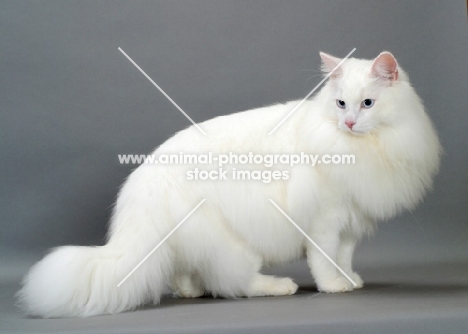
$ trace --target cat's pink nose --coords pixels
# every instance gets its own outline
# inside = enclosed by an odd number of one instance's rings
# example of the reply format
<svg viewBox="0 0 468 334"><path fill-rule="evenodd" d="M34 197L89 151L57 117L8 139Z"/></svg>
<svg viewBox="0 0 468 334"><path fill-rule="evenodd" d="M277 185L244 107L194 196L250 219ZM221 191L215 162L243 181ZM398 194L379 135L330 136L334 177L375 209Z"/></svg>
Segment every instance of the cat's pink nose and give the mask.
<svg viewBox="0 0 468 334"><path fill-rule="evenodd" d="M356 123L354 121L350 120L346 120L345 123L348 127L348 128L352 129L353 127Z"/></svg>

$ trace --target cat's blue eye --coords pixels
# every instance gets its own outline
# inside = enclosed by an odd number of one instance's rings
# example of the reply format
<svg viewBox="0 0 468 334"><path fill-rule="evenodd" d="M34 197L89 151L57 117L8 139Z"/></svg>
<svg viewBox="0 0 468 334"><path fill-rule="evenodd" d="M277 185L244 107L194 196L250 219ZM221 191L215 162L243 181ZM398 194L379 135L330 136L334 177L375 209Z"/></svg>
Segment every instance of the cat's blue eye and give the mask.
<svg viewBox="0 0 468 334"><path fill-rule="evenodd" d="M336 102L337 106L342 109L345 109L346 105L345 101L337 99Z"/></svg>
<svg viewBox="0 0 468 334"><path fill-rule="evenodd" d="M370 108L374 105L375 101L374 99L366 99L361 102L361 107L364 108Z"/></svg>

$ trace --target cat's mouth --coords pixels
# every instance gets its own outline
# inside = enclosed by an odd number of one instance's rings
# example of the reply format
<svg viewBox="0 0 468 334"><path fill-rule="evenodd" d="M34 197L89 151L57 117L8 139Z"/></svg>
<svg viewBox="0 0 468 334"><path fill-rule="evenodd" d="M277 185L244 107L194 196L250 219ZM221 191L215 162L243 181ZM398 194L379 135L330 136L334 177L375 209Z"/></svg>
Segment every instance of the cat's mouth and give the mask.
<svg viewBox="0 0 468 334"><path fill-rule="evenodd" d="M341 128L342 131L354 136L363 136L367 135L370 131L368 131L356 128L352 129L350 129L347 127L345 128Z"/></svg>
<svg viewBox="0 0 468 334"><path fill-rule="evenodd" d="M358 127L349 128L349 127L343 124L344 125L339 126L340 130L341 130L344 132L348 133L352 135L360 136L364 135L368 133L368 131L363 130L358 128Z"/></svg>

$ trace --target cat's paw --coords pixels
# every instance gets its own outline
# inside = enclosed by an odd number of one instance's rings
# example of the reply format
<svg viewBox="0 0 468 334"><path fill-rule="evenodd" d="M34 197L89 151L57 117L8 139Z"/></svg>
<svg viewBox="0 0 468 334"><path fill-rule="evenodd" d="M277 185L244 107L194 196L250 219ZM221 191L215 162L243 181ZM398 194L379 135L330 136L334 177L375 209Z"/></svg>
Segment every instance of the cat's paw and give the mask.
<svg viewBox="0 0 468 334"><path fill-rule="evenodd" d="M318 284L318 290L322 292L331 293L346 292L354 290L354 286L347 278L343 277L337 277L333 279L325 282L319 283Z"/></svg>
<svg viewBox="0 0 468 334"><path fill-rule="evenodd" d="M203 284L199 279L191 277L187 275L176 277L176 288L173 295L184 298L197 298L202 296L205 294L205 290Z"/></svg>
<svg viewBox="0 0 468 334"><path fill-rule="evenodd" d="M295 284L291 278L280 278L277 283L271 291L272 295L276 296L285 295L291 295L295 294L298 288L298 286L296 283Z"/></svg>
<svg viewBox="0 0 468 334"><path fill-rule="evenodd" d="M200 288L193 289L189 289L185 288L187 289L179 289L173 293L178 297L185 298L197 298L203 296L205 293L204 289Z"/></svg>
<svg viewBox="0 0 468 334"><path fill-rule="evenodd" d="M272 276L262 275L258 274L254 279L250 287L245 296L249 297L270 296L276 296L291 295L297 292L298 286L291 278L280 278Z"/></svg>
<svg viewBox="0 0 468 334"><path fill-rule="evenodd" d="M350 276L353 281L358 285L352 287L355 289L359 289L363 287L364 285L364 283L362 279L357 273L353 272Z"/></svg>

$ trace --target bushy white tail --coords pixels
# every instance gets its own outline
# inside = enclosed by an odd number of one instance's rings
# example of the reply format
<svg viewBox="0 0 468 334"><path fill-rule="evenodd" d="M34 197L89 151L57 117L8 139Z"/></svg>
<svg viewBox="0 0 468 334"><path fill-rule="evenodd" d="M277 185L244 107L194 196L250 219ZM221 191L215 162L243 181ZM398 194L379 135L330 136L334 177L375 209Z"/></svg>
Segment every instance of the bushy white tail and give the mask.
<svg viewBox="0 0 468 334"><path fill-rule="evenodd" d="M133 309L140 305L152 302L158 303L166 281L162 270L164 266L168 266L169 259L164 256L164 249L155 257L147 261L118 288L117 285L141 259L134 251L138 248L124 249L118 243L110 243L104 246L97 247L67 246L56 248L43 259L33 266L23 282L23 287L17 294L19 304L28 314L47 318L62 317L83 317L101 314L109 314L121 312Z"/></svg>

